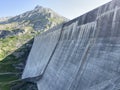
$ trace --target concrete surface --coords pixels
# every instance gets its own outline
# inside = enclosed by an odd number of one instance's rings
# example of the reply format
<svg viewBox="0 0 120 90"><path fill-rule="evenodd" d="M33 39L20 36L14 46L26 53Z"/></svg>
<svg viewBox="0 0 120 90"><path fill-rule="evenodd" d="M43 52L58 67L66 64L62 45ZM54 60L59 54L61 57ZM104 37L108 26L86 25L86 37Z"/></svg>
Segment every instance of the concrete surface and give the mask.
<svg viewBox="0 0 120 90"><path fill-rule="evenodd" d="M38 90L119 90L120 88L120 1L118 0L113 0L113 1L106 4L85 14L70 21L60 26L42 34L37 37L36 38L30 54L28 58L27 62L22 78L33 78L42 75L42 78L36 80L38 81L36 81L38 88Z"/></svg>

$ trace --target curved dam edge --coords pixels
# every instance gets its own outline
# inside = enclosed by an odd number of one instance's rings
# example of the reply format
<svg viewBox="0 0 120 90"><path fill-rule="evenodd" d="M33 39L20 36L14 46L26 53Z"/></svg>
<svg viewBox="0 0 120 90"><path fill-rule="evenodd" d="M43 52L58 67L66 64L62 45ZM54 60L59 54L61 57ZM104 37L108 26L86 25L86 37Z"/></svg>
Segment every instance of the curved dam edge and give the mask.
<svg viewBox="0 0 120 90"><path fill-rule="evenodd" d="M25 69L22 76L23 79L28 79L28 81L35 82L37 83L38 90L119 90L120 88L120 54L120 1L118 0L114 0L94 10L74 19L55 28L36 37L33 46L29 55Z"/></svg>
<svg viewBox="0 0 120 90"><path fill-rule="evenodd" d="M40 35L36 37L35 37L33 45L27 61L27 63L28 63L30 64L25 66L27 67L24 67L28 70L24 70L24 72L22 76L22 78L35 77L39 76L39 75L41 76L44 72L44 70L49 62L50 59L55 49L55 48L57 45L60 38L61 32L61 27L63 26L62 24L60 25L56 27L55 27L49 31L46 32L41 34L42 35ZM31 68L29 68L29 65L33 67ZM34 60L36 62L31 62ZM40 60L38 63L37 60ZM39 67L39 69L37 68L35 67ZM35 56L37 55L38 57ZM30 74L27 73L32 73ZM38 41L39 39L39 43Z"/></svg>

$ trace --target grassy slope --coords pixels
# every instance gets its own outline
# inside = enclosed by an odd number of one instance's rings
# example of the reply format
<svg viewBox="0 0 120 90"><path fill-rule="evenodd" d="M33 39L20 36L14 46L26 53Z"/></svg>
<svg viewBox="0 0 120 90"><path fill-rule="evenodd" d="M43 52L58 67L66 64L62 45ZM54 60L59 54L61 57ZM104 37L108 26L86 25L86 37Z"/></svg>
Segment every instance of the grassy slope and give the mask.
<svg viewBox="0 0 120 90"><path fill-rule="evenodd" d="M32 39L23 45L18 49L17 50L6 57L0 62L0 90L10 90L11 86L11 83L12 85L15 81L15 84L17 79L18 81L21 77L22 72L25 65L26 60L30 51L33 41L33 39ZM18 57L17 57L13 54L17 53L22 56ZM22 53L24 52L24 54L20 54ZM7 43L9 43L8 41Z"/></svg>

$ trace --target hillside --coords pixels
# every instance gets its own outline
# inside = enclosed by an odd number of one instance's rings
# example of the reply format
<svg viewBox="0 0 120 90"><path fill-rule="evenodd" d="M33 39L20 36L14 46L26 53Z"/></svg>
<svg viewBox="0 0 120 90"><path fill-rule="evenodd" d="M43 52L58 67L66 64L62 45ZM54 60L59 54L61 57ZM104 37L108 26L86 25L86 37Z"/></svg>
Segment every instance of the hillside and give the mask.
<svg viewBox="0 0 120 90"><path fill-rule="evenodd" d="M59 15L50 9L39 6L36 6L33 10L25 12L25 13L12 17L0 18L0 90L9 90L11 86L11 82L15 82L21 78L21 75L25 65L26 61L27 58L30 50L32 46L34 40L33 38L37 35L50 29L51 28L64 22L68 20L67 19Z"/></svg>
<svg viewBox="0 0 120 90"><path fill-rule="evenodd" d="M2 20L4 20L0 22L0 44L1 42L0 47L0 60L2 60L6 55L10 54L11 51L13 51L18 48L27 41L28 41L36 35L47 30L48 30L54 26L58 25L58 24L62 23L67 20L67 19L59 15L50 9L41 7L42 6L36 6L33 10L25 12L25 13L18 15L14 17L1 19ZM9 48L9 51L6 50L8 50L7 47ZM14 44L14 45L11 44L15 43ZM9 41L9 45L8 43Z"/></svg>

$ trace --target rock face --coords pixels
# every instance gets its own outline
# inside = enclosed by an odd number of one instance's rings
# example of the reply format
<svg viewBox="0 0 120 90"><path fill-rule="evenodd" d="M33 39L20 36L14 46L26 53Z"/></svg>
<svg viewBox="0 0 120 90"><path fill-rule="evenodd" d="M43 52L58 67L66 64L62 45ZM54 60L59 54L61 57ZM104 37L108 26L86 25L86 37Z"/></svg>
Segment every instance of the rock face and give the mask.
<svg viewBox="0 0 120 90"><path fill-rule="evenodd" d="M6 38L7 37L19 35L24 33L26 31L23 30L18 29L14 30L10 30L12 31L4 30L0 30L0 38Z"/></svg>
<svg viewBox="0 0 120 90"><path fill-rule="evenodd" d="M23 79L28 78L32 79L42 76L36 80L37 86L38 86L38 90L119 90L120 88L120 0L114 0L98 8L64 24L63 25L56 28L50 30L35 38L34 44L28 58L26 66L24 72L22 76Z"/></svg>

